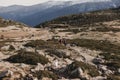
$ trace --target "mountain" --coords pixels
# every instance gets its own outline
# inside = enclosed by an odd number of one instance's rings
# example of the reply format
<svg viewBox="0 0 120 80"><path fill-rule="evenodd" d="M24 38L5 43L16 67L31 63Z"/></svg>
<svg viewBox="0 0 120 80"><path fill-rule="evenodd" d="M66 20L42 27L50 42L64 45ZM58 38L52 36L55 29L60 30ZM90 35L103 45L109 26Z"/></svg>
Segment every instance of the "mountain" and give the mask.
<svg viewBox="0 0 120 80"><path fill-rule="evenodd" d="M18 21L20 21L29 25L33 26L40 23L53 19L57 17L71 14L82 13L90 11L101 10L99 9L114 8L120 6L120 1L118 0L96 0L98 1L94 0L86 0L82 1L84 0L64 1L58 1L54 0L56 1L50 1L43 3L31 6L24 6L16 5L0 8L0 16L1 16L7 19L12 19Z"/></svg>

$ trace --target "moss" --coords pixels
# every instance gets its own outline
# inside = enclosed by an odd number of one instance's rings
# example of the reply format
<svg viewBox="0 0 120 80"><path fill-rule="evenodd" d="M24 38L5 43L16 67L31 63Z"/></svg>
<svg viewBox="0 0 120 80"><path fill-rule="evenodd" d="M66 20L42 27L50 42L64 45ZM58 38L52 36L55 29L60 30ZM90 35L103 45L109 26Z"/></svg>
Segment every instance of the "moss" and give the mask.
<svg viewBox="0 0 120 80"><path fill-rule="evenodd" d="M49 61L47 58L39 54L31 52L21 52L23 53L19 53L15 55L11 56L8 58L6 60L13 63L23 63L27 64L36 65L38 63L44 64L43 65L48 63Z"/></svg>
<svg viewBox="0 0 120 80"><path fill-rule="evenodd" d="M38 71L33 74L39 79L42 79L44 77L52 78L52 80L58 80L58 76L55 74L49 71Z"/></svg>

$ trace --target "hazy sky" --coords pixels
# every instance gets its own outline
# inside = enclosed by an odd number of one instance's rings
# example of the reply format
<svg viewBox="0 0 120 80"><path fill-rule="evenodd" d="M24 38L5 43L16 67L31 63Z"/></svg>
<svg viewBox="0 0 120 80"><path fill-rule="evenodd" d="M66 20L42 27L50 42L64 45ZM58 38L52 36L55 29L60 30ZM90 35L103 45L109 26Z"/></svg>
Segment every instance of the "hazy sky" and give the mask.
<svg viewBox="0 0 120 80"><path fill-rule="evenodd" d="M39 3L47 1L48 0L0 0L0 6L7 6L16 4L19 5L28 5L39 4Z"/></svg>
<svg viewBox="0 0 120 80"><path fill-rule="evenodd" d="M52 1L76 1L83 2L88 1L86 2L91 1L111 1L109 0L0 0L0 6L4 6L17 5L26 5L26 6L38 4L43 2Z"/></svg>
<svg viewBox="0 0 120 80"><path fill-rule="evenodd" d="M0 6L7 6L16 4L17 5L31 5L38 4L43 2L50 1L48 0L0 0ZM52 1L67 1L65 0L50 0ZM70 0L66 0L68 1Z"/></svg>

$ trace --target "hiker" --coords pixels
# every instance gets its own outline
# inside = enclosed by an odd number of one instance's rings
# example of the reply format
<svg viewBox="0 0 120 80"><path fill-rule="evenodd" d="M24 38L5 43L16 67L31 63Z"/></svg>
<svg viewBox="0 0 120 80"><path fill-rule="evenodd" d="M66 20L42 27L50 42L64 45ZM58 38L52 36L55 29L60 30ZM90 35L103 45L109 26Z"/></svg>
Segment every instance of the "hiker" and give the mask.
<svg viewBox="0 0 120 80"><path fill-rule="evenodd" d="M67 45L66 40L64 37L62 41L65 46Z"/></svg>
<svg viewBox="0 0 120 80"><path fill-rule="evenodd" d="M62 39L61 40L60 38L59 43L62 44Z"/></svg>
<svg viewBox="0 0 120 80"><path fill-rule="evenodd" d="M0 39L4 39L4 35L1 35Z"/></svg>

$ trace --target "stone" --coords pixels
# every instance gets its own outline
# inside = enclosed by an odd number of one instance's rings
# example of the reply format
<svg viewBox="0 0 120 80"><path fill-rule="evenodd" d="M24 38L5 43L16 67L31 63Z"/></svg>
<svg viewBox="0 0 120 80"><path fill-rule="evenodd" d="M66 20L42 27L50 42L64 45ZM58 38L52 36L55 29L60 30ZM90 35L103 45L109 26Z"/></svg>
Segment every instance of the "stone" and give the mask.
<svg viewBox="0 0 120 80"><path fill-rule="evenodd" d="M68 63L66 64L71 64L73 61L67 58L64 60Z"/></svg>
<svg viewBox="0 0 120 80"><path fill-rule="evenodd" d="M8 72L9 71L2 71L4 72L0 72L0 78L2 78L6 76Z"/></svg>
<svg viewBox="0 0 120 80"><path fill-rule="evenodd" d="M75 78L83 78L84 73L82 69L80 67L71 72L70 77Z"/></svg>
<svg viewBox="0 0 120 80"><path fill-rule="evenodd" d="M37 71L44 70L44 66L42 64L38 63L34 70Z"/></svg>

